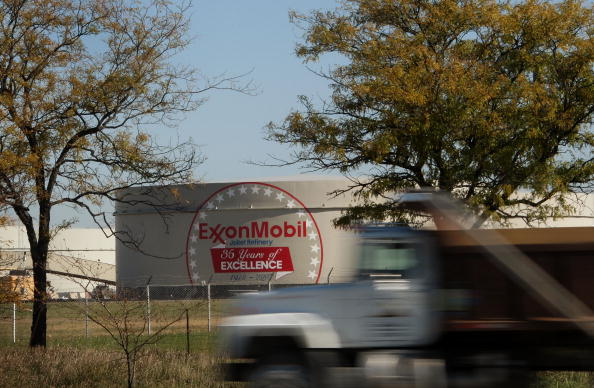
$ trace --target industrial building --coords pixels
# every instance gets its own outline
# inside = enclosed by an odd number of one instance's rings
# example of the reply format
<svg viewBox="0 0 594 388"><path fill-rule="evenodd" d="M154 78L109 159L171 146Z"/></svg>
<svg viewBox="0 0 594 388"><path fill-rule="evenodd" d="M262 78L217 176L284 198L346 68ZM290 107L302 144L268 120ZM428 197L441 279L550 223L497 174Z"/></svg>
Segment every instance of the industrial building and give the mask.
<svg viewBox="0 0 594 388"><path fill-rule="evenodd" d="M142 287L148 284L164 286L214 284L229 287L249 284L282 286L297 284L316 284L345 281L351 277L354 267L355 238L352 231L338 229L333 226L333 220L340 216L342 211L355 203L352 194L333 195L338 190L345 189L350 182L344 178L300 176L244 181L136 188L119 193L126 203L116 204L116 229L125 240L116 242L116 274L118 287ZM581 196L578 210L574 216L542 223L540 227L594 226L594 196ZM510 227L521 228L527 225L513 220Z"/></svg>
<svg viewBox="0 0 594 388"><path fill-rule="evenodd" d="M214 183L132 189L120 194L128 203L116 204L116 227L121 236L131 240L116 242L117 284L124 287L140 287L149 283L158 285L243 284L314 284L336 281L349 275L349 261L353 247L352 232L334 228L333 221L353 202L350 194L330 195L336 190L346 188L347 180L343 178L285 178L255 181ZM157 200L159 207L152 206Z"/></svg>
<svg viewBox="0 0 594 388"><path fill-rule="evenodd" d="M60 231L51 241L47 268L48 290L52 298L64 299L83 298L86 291L90 291L97 285L107 284L115 285L115 245L113 237L108 238L100 229L84 228L71 228ZM22 289L23 299L30 299L32 286L32 264L26 232L24 226L8 226L0 228L0 277L4 284L18 284L18 289Z"/></svg>
<svg viewBox="0 0 594 388"><path fill-rule="evenodd" d="M306 176L260 179L232 182L222 182L134 188L119 193L124 201L116 204L115 220L119 239L107 238L100 229L65 229L53 239L48 260L48 277L51 295L56 298L78 298L84 296L84 291L103 284L132 288L144 287L148 284L156 286L218 285L232 290L241 286L285 286L299 284L322 284L349 280L354 272L355 239L352 231L334 228L333 221L348 207L356 203L351 193L334 194L348 187L350 181L346 178ZM0 227L0 278L4 277L6 284L28 284L32 266L26 232L22 226ZM594 195L576 196L576 213L570 216L535 225L539 227L565 227L594 226ZM511 228L525 228L525 224L519 221L511 221ZM29 292L24 285L23 293Z"/></svg>

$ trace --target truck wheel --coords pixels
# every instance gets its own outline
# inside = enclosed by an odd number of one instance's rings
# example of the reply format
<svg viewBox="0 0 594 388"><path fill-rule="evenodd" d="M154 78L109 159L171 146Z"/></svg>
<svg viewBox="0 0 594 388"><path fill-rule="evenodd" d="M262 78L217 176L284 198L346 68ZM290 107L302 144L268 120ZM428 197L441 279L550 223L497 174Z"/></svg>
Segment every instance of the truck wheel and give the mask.
<svg viewBox="0 0 594 388"><path fill-rule="evenodd" d="M278 355L269 356L259 362L250 376L250 388L310 388L307 369L301 359L295 355L289 354L276 354Z"/></svg>

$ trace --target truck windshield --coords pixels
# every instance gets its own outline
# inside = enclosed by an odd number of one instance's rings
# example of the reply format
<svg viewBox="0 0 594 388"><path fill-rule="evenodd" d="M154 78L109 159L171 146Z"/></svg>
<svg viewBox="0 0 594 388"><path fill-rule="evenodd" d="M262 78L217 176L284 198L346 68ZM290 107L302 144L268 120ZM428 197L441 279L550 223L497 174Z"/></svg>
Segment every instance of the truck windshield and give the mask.
<svg viewBox="0 0 594 388"><path fill-rule="evenodd" d="M360 278L409 279L419 277L421 268L417 254L417 250L413 244L383 240L366 242L362 244L361 249L360 265L359 272Z"/></svg>

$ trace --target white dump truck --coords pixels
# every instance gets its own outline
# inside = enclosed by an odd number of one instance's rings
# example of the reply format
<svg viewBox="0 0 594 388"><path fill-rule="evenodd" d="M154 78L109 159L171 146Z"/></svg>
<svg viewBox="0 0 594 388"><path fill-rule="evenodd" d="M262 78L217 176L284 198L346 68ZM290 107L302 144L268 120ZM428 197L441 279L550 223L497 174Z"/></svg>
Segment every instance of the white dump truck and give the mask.
<svg viewBox="0 0 594 388"><path fill-rule="evenodd" d="M594 228L571 228L494 231L462 230L453 220L448 203L429 193L410 197L407 202L409 206L420 206L433 213L440 230L426 231L387 225L365 227L361 229L357 278L350 283L282 289L245 296L236 301L232 313L221 325L221 343L228 359L226 379L247 381L258 387L351 387L399 386L432 387L526 386L533 370L594 370L594 316L590 310L594 305Z"/></svg>

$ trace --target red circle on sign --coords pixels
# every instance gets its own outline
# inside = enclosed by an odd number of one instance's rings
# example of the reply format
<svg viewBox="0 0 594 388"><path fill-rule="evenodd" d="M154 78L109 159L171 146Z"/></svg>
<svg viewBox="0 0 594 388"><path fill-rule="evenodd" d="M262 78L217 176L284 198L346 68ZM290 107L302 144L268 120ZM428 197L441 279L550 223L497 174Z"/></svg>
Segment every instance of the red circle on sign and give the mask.
<svg viewBox="0 0 594 388"><path fill-rule="evenodd" d="M258 194L263 187L266 196L271 196L273 190L280 193L275 196L282 204L286 194L289 199L285 208L291 208L295 207L303 212L298 212L299 218L303 215L307 217L305 222L309 225L308 219L311 220L311 225L315 227L314 240L317 236L319 240L319 246L311 246L313 252L315 247L319 250L319 265L316 271L309 271L309 275L315 276L314 283L318 283L320 278L323 261L323 246L322 237L317 222L308 208L297 198L294 195L283 189L271 184L258 182L240 182L225 186L216 191L200 204L195 213L191 222L186 241L186 262L187 272L191 283L194 284L201 280L198 269L200 257L194 259L198 253L195 248L198 238L196 234L192 234L194 229L199 230L201 237L204 230L199 229L205 224L195 223L203 217L207 218L206 211L210 212L214 212L218 210L218 206L214 205L214 201L220 203L225 201L225 193L230 197L235 196L235 190L240 190L239 196L244 195L250 195L246 191L252 191L251 195ZM215 241L224 241L224 237L232 239L238 236L238 231L241 227L236 225L231 227L225 226L219 229L220 223L215 231L212 227L210 232L215 235ZM270 235L274 238L280 237L284 230L278 225L273 225L270 229ZM209 246L212 255L218 249L216 245ZM310 265L316 266L318 263L317 258L312 258ZM295 202L300 205L300 209L296 206Z"/></svg>

